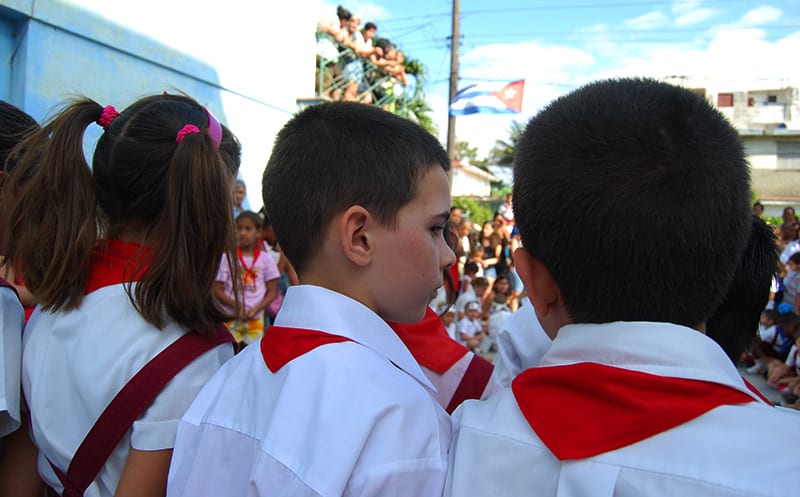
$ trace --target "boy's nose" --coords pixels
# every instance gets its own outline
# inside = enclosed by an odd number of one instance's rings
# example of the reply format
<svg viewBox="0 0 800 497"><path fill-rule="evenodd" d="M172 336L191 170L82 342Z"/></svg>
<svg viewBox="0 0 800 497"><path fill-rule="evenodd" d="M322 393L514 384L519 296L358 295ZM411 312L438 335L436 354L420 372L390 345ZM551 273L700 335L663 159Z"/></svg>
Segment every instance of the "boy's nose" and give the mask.
<svg viewBox="0 0 800 497"><path fill-rule="evenodd" d="M454 264L456 260L455 254L453 250L445 242L445 249L442 253L441 264L442 262L442 268L448 268Z"/></svg>

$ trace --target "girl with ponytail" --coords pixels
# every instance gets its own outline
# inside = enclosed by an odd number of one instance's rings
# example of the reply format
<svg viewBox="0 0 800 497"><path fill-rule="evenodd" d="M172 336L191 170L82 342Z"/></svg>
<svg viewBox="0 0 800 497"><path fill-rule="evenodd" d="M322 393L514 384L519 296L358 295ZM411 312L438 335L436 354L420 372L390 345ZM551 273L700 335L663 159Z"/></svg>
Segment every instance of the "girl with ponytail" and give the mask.
<svg viewBox="0 0 800 497"><path fill-rule="evenodd" d="M30 430L16 432L27 440L9 442L0 465L0 495L41 495L41 481L62 496L163 495L177 422L204 383L234 351L229 334L222 323L230 318L213 296L212 288L220 259L235 250L234 227L230 212L232 186L239 164L239 143L205 108L189 97L178 95L153 95L139 100L121 112L87 98L72 101L54 119L22 143L20 161L37 165L9 219L8 257L25 268L26 283L41 304L24 332L22 384L30 415ZM94 149L91 170L83 152L83 133L93 122L105 128ZM21 459L31 461L31 477L6 478L5 460L14 459L18 468ZM34 483L11 490L20 480Z"/></svg>

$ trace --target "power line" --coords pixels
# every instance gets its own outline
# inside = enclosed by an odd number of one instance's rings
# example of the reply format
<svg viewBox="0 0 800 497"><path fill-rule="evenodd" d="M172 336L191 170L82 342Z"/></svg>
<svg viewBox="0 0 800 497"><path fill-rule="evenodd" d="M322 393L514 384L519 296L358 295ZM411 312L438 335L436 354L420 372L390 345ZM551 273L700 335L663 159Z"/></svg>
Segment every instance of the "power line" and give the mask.
<svg viewBox="0 0 800 497"><path fill-rule="evenodd" d="M536 11L545 11L582 10L612 8L626 7L655 6L662 6L666 5L670 6L684 4L695 4L696 0L675 0L673 1L664 0L660 1L643 1L596 3L566 4L557 4L510 8L480 9L465 11L460 12L462 16L467 15L493 13ZM413 16L401 17L380 21L383 23L424 19L429 19L437 17L448 17L452 14L449 12L442 12ZM706 0L703 5L726 3L745 3L749 0Z"/></svg>

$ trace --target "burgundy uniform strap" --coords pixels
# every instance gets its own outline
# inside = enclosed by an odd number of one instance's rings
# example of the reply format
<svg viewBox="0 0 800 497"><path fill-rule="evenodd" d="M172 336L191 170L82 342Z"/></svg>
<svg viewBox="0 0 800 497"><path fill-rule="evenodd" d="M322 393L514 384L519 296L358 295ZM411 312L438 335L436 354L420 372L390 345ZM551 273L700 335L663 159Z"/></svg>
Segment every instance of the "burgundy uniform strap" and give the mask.
<svg viewBox="0 0 800 497"><path fill-rule="evenodd" d="M74 455L65 474L51 462L51 466L64 487L62 497L81 497L105 464L113 451L136 420L175 375L199 356L219 345L230 342L235 348L235 343L230 333L224 325L220 324L215 335L210 337L202 336L194 332L187 333L170 345L145 365L118 393L102 413L84 439Z"/></svg>
<svg viewBox="0 0 800 497"><path fill-rule="evenodd" d="M470 399L480 399L490 380L494 367L492 363L477 354L474 355L467 368L446 409L447 413L450 414L463 402Z"/></svg>

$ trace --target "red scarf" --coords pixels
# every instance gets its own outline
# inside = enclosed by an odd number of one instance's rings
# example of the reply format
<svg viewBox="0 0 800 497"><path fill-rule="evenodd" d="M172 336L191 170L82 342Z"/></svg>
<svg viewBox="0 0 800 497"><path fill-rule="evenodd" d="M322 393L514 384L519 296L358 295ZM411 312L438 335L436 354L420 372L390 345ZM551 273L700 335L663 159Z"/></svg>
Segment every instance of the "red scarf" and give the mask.
<svg viewBox="0 0 800 497"><path fill-rule="evenodd" d="M438 315L428 306L425 316L419 323L411 324L388 322L390 326L404 343L418 363L440 374L446 372L468 352L467 348L452 339L448 334Z"/></svg>
<svg viewBox="0 0 800 497"><path fill-rule="evenodd" d="M117 284L134 282L139 280L149 265L153 249L133 243L116 240L109 240L96 247L90 267L89 278L87 284L86 295L100 288Z"/></svg>
<svg viewBox="0 0 800 497"><path fill-rule="evenodd" d="M260 347L265 363L271 372L275 373L292 360L320 346L332 343L336 343L353 340L343 337L316 330L312 330L278 326L273 325L267 328L261 341Z"/></svg>
<svg viewBox="0 0 800 497"><path fill-rule="evenodd" d="M260 254L260 250L258 244L254 245L253 258L250 267L248 268L244 261L243 255L240 247L237 247L237 253L238 259L242 268L242 285L246 288L248 280L252 282L253 286L253 291L255 291L257 287L257 275L253 268L254 268Z"/></svg>
<svg viewBox="0 0 800 497"><path fill-rule="evenodd" d="M526 370L513 380L512 389L521 411L533 430L553 454L561 460L586 458L627 446L687 422L719 406L749 403L755 401L751 396L731 387L709 382L660 376L593 363L580 363L570 365L539 367Z"/></svg>

